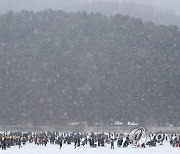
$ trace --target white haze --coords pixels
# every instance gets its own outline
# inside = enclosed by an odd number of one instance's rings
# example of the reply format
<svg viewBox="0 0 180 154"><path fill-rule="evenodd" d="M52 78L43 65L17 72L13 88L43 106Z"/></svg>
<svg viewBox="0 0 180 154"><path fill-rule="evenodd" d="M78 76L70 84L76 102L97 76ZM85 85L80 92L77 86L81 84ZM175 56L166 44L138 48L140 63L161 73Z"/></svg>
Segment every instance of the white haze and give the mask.
<svg viewBox="0 0 180 154"><path fill-rule="evenodd" d="M70 10L73 5L76 4L76 5L81 7L82 8L85 3L98 2L98 1L111 2L115 1L115 2L119 1L120 2L133 2L143 4L149 4L156 8L161 10L172 11L179 15L180 15L180 0L0 0L0 13L3 13L9 11L31 10L37 11L42 10L47 8L58 9L63 9Z"/></svg>

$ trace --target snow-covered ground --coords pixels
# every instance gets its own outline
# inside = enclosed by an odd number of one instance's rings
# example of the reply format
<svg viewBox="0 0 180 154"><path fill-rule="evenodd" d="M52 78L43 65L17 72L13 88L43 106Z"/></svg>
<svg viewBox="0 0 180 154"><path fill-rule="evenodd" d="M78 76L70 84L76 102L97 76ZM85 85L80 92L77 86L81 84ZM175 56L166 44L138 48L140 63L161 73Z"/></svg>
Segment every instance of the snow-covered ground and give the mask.
<svg viewBox="0 0 180 154"><path fill-rule="evenodd" d="M108 144L107 143L105 147L102 147L92 148L87 145L83 147L77 147L75 150L73 144L71 145L63 145L62 150L61 148L60 150L58 145L52 145L48 144L47 147L41 145L41 146L36 145L32 144L28 144L24 146L20 149L19 150L17 146L11 148L7 148L7 150L0 150L0 153L3 154L180 154L180 148L174 148L167 143L164 143L164 145L157 145L157 147L138 148L134 148L130 146L127 148L118 148L115 144L115 149L110 149L110 145Z"/></svg>

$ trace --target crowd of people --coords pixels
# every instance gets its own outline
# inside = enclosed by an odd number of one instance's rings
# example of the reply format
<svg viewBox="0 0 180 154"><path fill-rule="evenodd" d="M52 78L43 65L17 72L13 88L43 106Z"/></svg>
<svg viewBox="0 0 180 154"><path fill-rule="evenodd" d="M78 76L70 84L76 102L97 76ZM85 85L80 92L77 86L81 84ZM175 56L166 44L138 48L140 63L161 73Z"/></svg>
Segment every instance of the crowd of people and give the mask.
<svg viewBox="0 0 180 154"><path fill-rule="evenodd" d="M47 144L55 144L59 145L60 150L63 146L65 144L73 145L74 150L78 147L88 145L92 148L103 147L107 145L109 145L111 149L114 149L116 143L118 148L122 147L126 148L130 145L134 146L135 147L139 147L146 148L146 146L153 147L157 145L158 144L162 145L165 140L169 142L173 147L180 147L180 134L172 133L167 133L169 134L164 133L160 133L156 134L150 133L143 137L141 133L136 133L132 134L124 133L119 134L115 132L111 133L112 132L106 133L95 133L93 132L89 134L87 133L71 133L47 132L43 132L39 133L35 132L21 132L15 131L17 132L6 132L0 133L0 147L4 150L13 146L18 146L18 148L20 148L28 143L39 145L47 146Z"/></svg>

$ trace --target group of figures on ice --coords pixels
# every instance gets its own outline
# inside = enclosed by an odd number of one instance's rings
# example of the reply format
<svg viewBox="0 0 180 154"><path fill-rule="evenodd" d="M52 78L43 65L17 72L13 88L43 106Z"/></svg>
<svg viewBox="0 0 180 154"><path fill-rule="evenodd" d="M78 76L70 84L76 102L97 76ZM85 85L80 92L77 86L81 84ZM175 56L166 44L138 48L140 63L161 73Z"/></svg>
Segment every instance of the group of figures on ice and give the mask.
<svg viewBox="0 0 180 154"><path fill-rule="evenodd" d="M33 144L46 146L49 144L58 144L60 149L64 147L62 146L65 144L73 145L74 150L78 147L88 145L93 148L108 146L112 149L114 149L115 145L120 148L121 147L127 148L130 145L134 147L138 147L145 148L147 147L145 146L154 147L158 144L163 145L163 142L166 141L170 143L173 147L180 147L180 134L172 133L152 133L146 134L143 128L136 128L138 129L134 129L129 133L123 133L119 134L115 132L111 133L112 132L106 133L97 133L93 132L89 134L87 133L73 133L45 132L39 132L41 133L33 132L6 132L0 133L0 147L4 150L13 146L18 146L18 148L20 148L28 143L29 144Z"/></svg>

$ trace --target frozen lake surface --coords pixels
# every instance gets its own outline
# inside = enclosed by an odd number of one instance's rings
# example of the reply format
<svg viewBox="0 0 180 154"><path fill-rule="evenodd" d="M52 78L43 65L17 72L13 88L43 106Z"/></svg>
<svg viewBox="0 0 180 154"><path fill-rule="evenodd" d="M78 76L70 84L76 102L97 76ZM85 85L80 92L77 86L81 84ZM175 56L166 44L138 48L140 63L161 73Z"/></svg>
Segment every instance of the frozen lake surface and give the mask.
<svg viewBox="0 0 180 154"><path fill-rule="evenodd" d="M136 148L134 148L130 146L127 148L118 148L115 144L115 149L110 149L110 145L108 144L107 143L105 147L101 147L93 148L89 147L89 145L82 146L75 149L74 148L73 144L69 145L64 144L61 150L58 145L52 145L48 144L47 147L40 145L28 144L24 146L20 149L16 146L15 147L7 148L7 150L0 150L1 151L0 153L3 154L180 154L180 148L174 148L167 143L163 144L165 145L157 145L157 147Z"/></svg>

